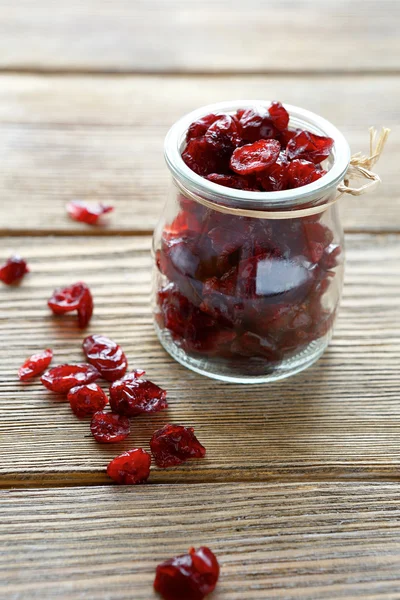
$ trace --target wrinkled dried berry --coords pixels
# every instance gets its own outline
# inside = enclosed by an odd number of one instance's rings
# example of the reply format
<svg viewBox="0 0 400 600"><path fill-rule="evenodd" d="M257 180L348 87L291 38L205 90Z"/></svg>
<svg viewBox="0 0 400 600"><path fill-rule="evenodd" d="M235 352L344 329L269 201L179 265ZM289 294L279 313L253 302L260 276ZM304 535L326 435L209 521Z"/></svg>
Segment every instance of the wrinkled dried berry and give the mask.
<svg viewBox="0 0 400 600"><path fill-rule="evenodd" d="M313 182L321 178L325 173L325 171L319 170L317 169L315 164L311 162L304 160L299 160L295 159L288 165L287 172L287 176L290 183L291 188L295 188L303 186Z"/></svg>
<svg viewBox="0 0 400 600"><path fill-rule="evenodd" d="M78 313L78 323L80 328L85 328L88 324L91 318L93 311L93 299L90 291L87 285L81 281L77 283L63 288L58 288L54 291L52 296L48 301L48 305L54 314L62 314L76 310Z"/></svg>
<svg viewBox="0 0 400 600"><path fill-rule="evenodd" d="M27 265L26 261L18 256L11 256L0 268L0 281L8 285L11 285L20 280L27 273L29 273L29 269Z"/></svg>
<svg viewBox="0 0 400 600"><path fill-rule="evenodd" d="M273 102L268 110L271 120L273 124L279 131L283 131L287 129L289 122L289 114L280 102Z"/></svg>
<svg viewBox="0 0 400 600"><path fill-rule="evenodd" d="M92 383L100 377L100 374L94 366L84 363L83 363L73 365L67 364L57 366L45 372L40 379L43 385L53 392L66 394L72 387Z"/></svg>
<svg viewBox="0 0 400 600"><path fill-rule="evenodd" d="M111 407L114 412L128 417L132 417L141 413L154 413L159 411L168 407L166 399L167 392L152 382L141 378L142 372L138 372L130 373L120 380L113 382L110 387L110 403Z"/></svg>
<svg viewBox="0 0 400 600"><path fill-rule="evenodd" d="M276 162L281 148L280 143L276 140L271 139L267 140L261 139L254 143L237 148L233 153L230 162L231 169L240 175L249 175L258 174L264 172Z"/></svg>
<svg viewBox="0 0 400 600"><path fill-rule="evenodd" d="M244 190L251 191L259 191L258 186L247 178L237 175L226 175L214 173L209 174L211 175L207 175L206 179L215 183L231 188Z"/></svg>
<svg viewBox="0 0 400 600"><path fill-rule="evenodd" d="M108 398L100 386L94 383L84 385L76 386L69 390L67 398L70 404L72 410L77 416L81 418L88 415L92 415L98 411L102 410L108 402Z"/></svg>
<svg viewBox="0 0 400 600"><path fill-rule="evenodd" d="M150 443L150 447L157 466L164 468L180 464L191 458L200 458L205 456L206 450L199 442L194 433L194 429L178 425L174 425L168 424L153 434Z"/></svg>
<svg viewBox="0 0 400 600"><path fill-rule="evenodd" d="M126 357L120 346L110 339L105 336L99 335L93 335L85 338L83 342L83 350L89 362L94 365L104 379L108 381L114 381L121 378L125 374L128 364Z"/></svg>
<svg viewBox="0 0 400 600"><path fill-rule="evenodd" d="M107 467L107 475L119 484L131 485L144 483L148 479L150 472L151 457L149 453L140 448L138 448L123 453L112 460Z"/></svg>
<svg viewBox="0 0 400 600"><path fill-rule="evenodd" d="M302 159L316 164L321 162L328 157L333 146L334 140L328 137L320 136L306 131L299 131L288 143L286 148L287 154L290 160L298 159Z"/></svg>
<svg viewBox="0 0 400 600"><path fill-rule="evenodd" d="M69 216L74 220L92 225L98 224L102 216L113 211L113 207L111 206L100 203L87 203L83 201L75 200L68 203L66 207Z"/></svg>
<svg viewBox="0 0 400 600"><path fill-rule="evenodd" d="M94 414L90 426L91 432L96 441L100 443L116 443L124 440L130 434L130 422L128 418L117 414L99 411Z"/></svg>
<svg viewBox="0 0 400 600"><path fill-rule="evenodd" d="M275 138L278 132L274 125L269 113L263 108L256 109L251 108L236 113L239 120L240 131L241 135L246 142L255 142L261 139Z"/></svg>
<svg viewBox="0 0 400 600"><path fill-rule="evenodd" d="M47 349L39 353L33 355L25 361L23 365L19 368L18 375L20 381L26 381L42 373L50 364L53 356L53 352L51 349Z"/></svg>
<svg viewBox="0 0 400 600"><path fill-rule="evenodd" d="M210 126L216 121L220 119L220 115L210 114L192 123L188 129L187 136L187 141L193 138L204 136Z"/></svg>
<svg viewBox="0 0 400 600"><path fill-rule="evenodd" d="M209 548L205 547L201 547L196 550L192 547L187 554L178 556L168 560L157 566L154 587L157 592L161 594L164 600L203 600L203 598L214 590L218 581L220 569L217 558Z"/></svg>

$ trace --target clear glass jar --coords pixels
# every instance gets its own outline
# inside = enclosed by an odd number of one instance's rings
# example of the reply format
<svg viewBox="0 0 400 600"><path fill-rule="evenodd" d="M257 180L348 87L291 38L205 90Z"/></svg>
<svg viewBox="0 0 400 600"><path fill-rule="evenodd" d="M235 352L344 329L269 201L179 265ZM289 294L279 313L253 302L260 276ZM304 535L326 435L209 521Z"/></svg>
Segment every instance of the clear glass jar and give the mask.
<svg viewBox="0 0 400 600"><path fill-rule="evenodd" d="M234 113L237 109L270 105L269 101L238 101L206 106L187 115L170 128L165 144L165 157L173 179L164 212L154 233L153 248L154 259L153 304L156 331L163 346L176 360L196 372L221 380L243 383L274 381L294 374L308 367L320 357L330 340L342 290L344 258L343 234L334 200L337 195L337 185L342 181L350 161L350 149L343 135L328 121L310 112L293 106L285 105L290 115L290 129L300 128L334 139L334 148L323 166L329 172L316 182L291 190L275 192L248 192L220 186L199 176L186 166L181 157L187 129L192 122L209 113ZM300 215L305 208L317 211L326 208L316 214Z"/></svg>

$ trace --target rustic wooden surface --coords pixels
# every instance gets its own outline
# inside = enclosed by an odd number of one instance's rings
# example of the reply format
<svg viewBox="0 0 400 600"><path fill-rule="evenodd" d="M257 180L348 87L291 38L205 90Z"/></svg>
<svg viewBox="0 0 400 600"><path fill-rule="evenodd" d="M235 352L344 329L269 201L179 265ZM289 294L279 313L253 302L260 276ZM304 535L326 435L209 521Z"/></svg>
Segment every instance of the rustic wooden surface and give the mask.
<svg viewBox="0 0 400 600"><path fill-rule="evenodd" d="M400 599L400 373L400 202L398 193L400 44L398 34L400 4L394 0L282 1L195 0L92 0L56 5L48 0L1 1L0 15L0 262L14 250L27 257L32 271L19 286L0 290L0 597L9 600L151 600L155 564L200 543L212 546L222 564L220 584L209 600L271 600ZM394 130L378 170L384 182L375 195L343 201L341 209L347 237L347 266L344 296L335 334L328 351L314 367L292 379L267 386L246 387L215 382L188 371L167 356L156 339L150 316L150 235L163 205L169 178L162 157L162 140L172 121L201 104L234 98L276 98L314 110L334 122L346 134L354 151L366 151L369 125L386 125ZM93 443L87 421L74 418L67 405L35 382L20 385L15 374L24 358L39 348L53 347L56 362L81 360L81 335L73 317L53 318L45 304L54 287L83 278L93 290L97 307L88 332L103 332L123 344L132 365L146 368L150 378L169 390L169 412L135 420L129 440L108 449ZM164 472L153 467L150 485L133 488L111 486L104 469L112 456L135 445L147 446L152 431L167 420L194 426L208 457ZM68 220L64 203L73 197L114 203L116 210L105 228L91 228Z"/></svg>

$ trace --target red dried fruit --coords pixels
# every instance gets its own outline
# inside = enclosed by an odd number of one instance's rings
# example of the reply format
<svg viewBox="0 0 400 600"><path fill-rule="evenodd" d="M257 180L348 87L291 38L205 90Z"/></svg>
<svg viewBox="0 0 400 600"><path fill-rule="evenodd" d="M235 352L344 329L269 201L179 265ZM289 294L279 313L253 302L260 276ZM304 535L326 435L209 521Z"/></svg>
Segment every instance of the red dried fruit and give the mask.
<svg viewBox="0 0 400 600"><path fill-rule="evenodd" d="M191 139L203 136L207 131L210 126L221 117L221 115L209 114L192 123L188 129L187 134L187 142Z"/></svg>
<svg viewBox="0 0 400 600"><path fill-rule="evenodd" d="M247 178L237 175L226 175L213 173L206 176L206 179L215 183L231 188L249 191L260 191L256 184L250 182Z"/></svg>
<svg viewBox="0 0 400 600"><path fill-rule="evenodd" d="M279 156L275 164L266 171L266 173L258 176L258 180L265 191L280 191L286 189L288 184L288 168L289 162L284 152L280 152Z"/></svg>
<svg viewBox="0 0 400 600"><path fill-rule="evenodd" d="M289 114L280 102L273 102L268 110L271 120L273 124L279 131L283 131L287 129L289 122Z"/></svg>
<svg viewBox="0 0 400 600"><path fill-rule="evenodd" d="M41 381L45 387L54 392L64 394L68 392L72 387L92 383L100 377L100 374L94 366L84 363L80 363L74 365L66 364L57 366L45 372L41 377Z"/></svg>
<svg viewBox="0 0 400 600"><path fill-rule="evenodd" d="M121 378L125 374L128 364L126 357L120 346L110 339L105 336L99 335L93 335L85 338L83 342L83 350L89 362L94 365L104 379L108 381L114 381Z"/></svg>
<svg viewBox="0 0 400 600"><path fill-rule="evenodd" d="M150 381L133 376L133 374L129 374L122 379L114 382L110 387L110 404L113 412L129 417L142 413L155 413L168 407L166 399L167 392L155 384Z"/></svg>
<svg viewBox="0 0 400 600"><path fill-rule="evenodd" d="M230 163L231 169L240 175L250 175L264 172L275 163L278 158L281 146L277 140L269 139L261 139L254 143L237 148L233 153L231 157Z"/></svg>
<svg viewBox="0 0 400 600"><path fill-rule="evenodd" d="M229 152L225 153L221 156L214 146L204 137L195 138L189 141L185 149L182 154L182 158L186 165L196 173L203 176L215 172L225 172L229 166Z"/></svg>
<svg viewBox="0 0 400 600"><path fill-rule="evenodd" d="M119 484L131 485L144 483L148 479L150 472L151 457L149 453L140 448L138 448L123 453L112 460L107 467L107 475Z"/></svg>
<svg viewBox="0 0 400 600"><path fill-rule="evenodd" d="M70 404L72 410L77 416L81 418L88 415L92 415L98 411L102 410L108 402L108 398L100 386L95 383L76 386L69 390L67 398Z"/></svg>
<svg viewBox="0 0 400 600"><path fill-rule="evenodd" d="M311 162L315 164L321 162L328 157L335 141L331 138L317 135L307 131L299 131L288 143L286 148L287 154L290 160L299 159L303 159Z"/></svg>
<svg viewBox="0 0 400 600"><path fill-rule="evenodd" d="M98 224L102 216L114 210L113 206L107 205L100 203L89 203L79 200L70 201L70 202L65 206L69 216L74 220L92 225Z"/></svg>
<svg viewBox="0 0 400 600"><path fill-rule="evenodd" d="M228 115L223 115L209 127L205 135L205 139L210 145L214 147L216 151L224 152L228 151L232 152L232 150L243 142L239 132L238 122L235 118Z"/></svg>
<svg viewBox="0 0 400 600"><path fill-rule="evenodd" d="M78 313L78 323L80 328L85 328L89 322L93 312L93 299L90 291L87 285L83 282L79 282L63 288L58 288L54 291L52 296L48 301L48 305L54 314L62 314L76 310Z"/></svg>
<svg viewBox="0 0 400 600"><path fill-rule="evenodd" d="M102 411L94 413L90 426L91 432L96 441L100 443L116 443L124 440L130 434L130 422L128 418L118 414L103 412Z"/></svg>
<svg viewBox="0 0 400 600"><path fill-rule="evenodd" d="M0 268L0 280L7 285L11 285L16 282L20 280L26 273L29 273L29 269L25 260L20 257L15 255L9 258Z"/></svg>
<svg viewBox="0 0 400 600"><path fill-rule="evenodd" d="M154 584L155 590L163 596L164 600L203 600L203 598L214 590L218 581L220 569L217 558L209 548L205 547L200 547L197 551L193 548L190 549L188 554L178 556L164 562L157 566Z"/></svg>
<svg viewBox="0 0 400 600"><path fill-rule="evenodd" d="M250 108L243 111L238 111L237 116L239 119L240 132L243 139L248 142L254 142L262 139L275 138L277 135L277 129L275 128L268 112L263 108L258 109L258 110Z"/></svg>
<svg viewBox="0 0 400 600"><path fill-rule="evenodd" d="M53 356L53 352L51 349L47 349L39 353L33 355L25 361L23 365L19 368L18 375L20 381L26 381L40 374L50 365Z"/></svg>
<svg viewBox="0 0 400 600"><path fill-rule="evenodd" d="M180 464L191 458L200 458L205 456L206 450L200 443L194 434L194 429L178 425L174 425L168 424L153 434L150 443L150 447L157 466L164 468Z"/></svg>
<svg viewBox="0 0 400 600"><path fill-rule="evenodd" d="M287 175L290 187L293 188L301 187L311 183L321 178L325 173L325 171L317 170L315 164L306 160L296 160L291 161L287 169Z"/></svg>

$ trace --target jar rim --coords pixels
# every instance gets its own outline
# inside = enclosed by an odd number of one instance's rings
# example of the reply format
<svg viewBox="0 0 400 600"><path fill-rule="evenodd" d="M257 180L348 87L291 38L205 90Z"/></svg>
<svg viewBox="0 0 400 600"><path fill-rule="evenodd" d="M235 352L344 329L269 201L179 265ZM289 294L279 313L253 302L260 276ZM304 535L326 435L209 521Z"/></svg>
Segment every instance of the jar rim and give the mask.
<svg viewBox="0 0 400 600"><path fill-rule="evenodd" d="M243 208L252 204L261 208L292 207L321 198L341 182L348 168L350 160L350 148L343 134L329 121L315 113L299 107L283 103L290 116L289 127L305 129L313 133L330 137L335 141L331 153L333 160L333 164L325 175L316 181L301 187L288 190L269 192L258 192L239 190L219 185L204 178L197 174L188 167L183 160L181 154L186 138L186 134L191 123L210 113L231 113L241 108L268 108L272 101L266 100L237 100L206 105L187 114L177 121L170 129L165 139L164 154L166 162L174 178L180 182L190 191L216 203Z"/></svg>

